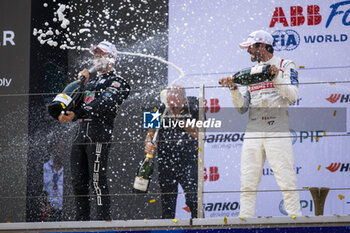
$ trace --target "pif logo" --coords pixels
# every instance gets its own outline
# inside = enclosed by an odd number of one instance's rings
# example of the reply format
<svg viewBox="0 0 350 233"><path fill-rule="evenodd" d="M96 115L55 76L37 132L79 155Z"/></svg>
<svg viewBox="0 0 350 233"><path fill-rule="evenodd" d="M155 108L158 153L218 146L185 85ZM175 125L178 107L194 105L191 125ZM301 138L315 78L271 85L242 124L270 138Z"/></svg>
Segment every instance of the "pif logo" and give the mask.
<svg viewBox="0 0 350 233"><path fill-rule="evenodd" d="M311 143L312 142L316 142L316 144L319 140L319 138L323 137L324 133L324 130L319 130L317 131L300 131L300 143L302 143L306 139L310 138Z"/></svg>
<svg viewBox="0 0 350 233"><path fill-rule="evenodd" d="M300 203L301 209L304 209L311 212L313 211L313 201L311 200L300 200ZM282 199L279 204L279 209L282 214L287 216L288 214L284 207L284 202Z"/></svg>
<svg viewBox="0 0 350 233"><path fill-rule="evenodd" d="M296 31L292 30L278 30L274 32L273 31L272 35L274 39L274 48L276 51L280 51L285 50L290 51L295 49L299 46L300 42L300 37L298 33Z"/></svg>
<svg viewBox="0 0 350 233"><path fill-rule="evenodd" d="M298 142L302 143L309 138L312 143L315 142L317 143L321 137L323 137L325 133L324 130L312 131L303 131L297 132L292 129L290 129L290 130L292 141L293 146L298 140L299 137L300 141Z"/></svg>

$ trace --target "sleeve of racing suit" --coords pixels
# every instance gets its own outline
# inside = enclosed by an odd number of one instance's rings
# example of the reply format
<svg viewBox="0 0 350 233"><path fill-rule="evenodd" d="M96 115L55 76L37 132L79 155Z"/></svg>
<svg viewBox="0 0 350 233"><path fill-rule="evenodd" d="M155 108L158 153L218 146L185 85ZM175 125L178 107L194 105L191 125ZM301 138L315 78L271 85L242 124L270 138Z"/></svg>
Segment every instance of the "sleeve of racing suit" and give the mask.
<svg viewBox="0 0 350 233"><path fill-rule="evenodd" d="M117 105L119 105L129 96L130 87L127 82L119 80L120 79L115 79L111 84L104 89L99 97L87 104L84 103L75 113L77 118L84 118L96 115L97 114L107 114L110 112L116 111Z"/></svg>
<svg viewBox="0 0 350 233"><path fill-rule="evenodd" d="M291 61L285 61L281 68L280 67L280 71L277 76L272 80L276 88L281 96L288 99L289 103L292 104L296 102L298 97L298 74L295 63Z"/></svg>
<svg viewBox="0 0 350 233"><path fill-rule="evenodd" d="M231 98L233 103L237 110L240 114L244 114L248 110L250 102L250 93L247 86L243 86L235 89L230 89Z"/></svg>

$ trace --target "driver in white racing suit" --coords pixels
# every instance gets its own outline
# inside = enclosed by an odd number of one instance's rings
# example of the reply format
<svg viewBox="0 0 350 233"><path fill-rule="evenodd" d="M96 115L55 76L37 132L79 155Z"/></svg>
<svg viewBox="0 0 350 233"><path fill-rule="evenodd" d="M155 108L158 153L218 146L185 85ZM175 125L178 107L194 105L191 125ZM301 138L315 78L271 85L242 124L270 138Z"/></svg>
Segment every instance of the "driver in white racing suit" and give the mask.
<svg viewBox="0 0 350 233"><path fill-rule="evenodd" d="M273 171L277 182L282 192L285 208L289 216L301 216L301 211L298 191L288 191L297 189L296 175L293 169L294 159L291 139L289 131L289 127L288 106L296 101L298 97L298 76L295 63L289 60L284 60L277 57L273 56L273 37L267 31L259 30L250 34L248 40L240 44L240 48L246 48L251 57L252 62L259 62L256 66L260 66L270 64L269 72L273 75L272 80L265 80L267 81L247 86L243 86L239 87L233 82L231 77L222 78L220 82L222 86L229 87L233 102L239 113L243 114L249 109L249 119L243 144L241 160L241 184L240 207L240 217L253 217L255 212L255 207L258 185L261 179L263 165L264 164L266 156Z"/></svg>

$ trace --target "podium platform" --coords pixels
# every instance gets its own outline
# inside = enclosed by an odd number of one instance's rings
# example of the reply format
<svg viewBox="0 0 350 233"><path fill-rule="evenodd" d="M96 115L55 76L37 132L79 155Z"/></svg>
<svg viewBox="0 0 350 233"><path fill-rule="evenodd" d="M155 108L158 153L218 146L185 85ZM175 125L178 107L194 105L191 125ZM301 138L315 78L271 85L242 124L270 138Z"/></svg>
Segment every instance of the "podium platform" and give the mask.
<svg viewBox="0 0 350 233"><path fill-rule="evenodd" d="M247 218L243 219L239 218L192 219L177 219L135 220L98 221L76 222L77 221L60 222L4 223L0 223L0 232L12 233L27 232L109 232L136 232L145 233L153 231L159 233L173 231L187 233L203 233L244 232L265 233L277 232L281 233L298 232L312 233L321 232L350 232L350 216L304 216L295 218L289 217L265 217Z"/></svg>

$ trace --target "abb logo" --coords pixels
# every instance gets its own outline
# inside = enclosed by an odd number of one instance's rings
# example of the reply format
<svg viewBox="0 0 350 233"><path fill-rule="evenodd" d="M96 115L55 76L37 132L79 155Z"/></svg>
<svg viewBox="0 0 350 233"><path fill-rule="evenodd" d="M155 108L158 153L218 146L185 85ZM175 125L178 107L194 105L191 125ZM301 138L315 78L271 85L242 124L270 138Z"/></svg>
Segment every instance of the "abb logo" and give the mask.
<svg viewBox="0 0 350 233"><path fill-rule="evenodd" d="M210 113L216 113L220 111L219 99L215 98L211 98L210 101L210 107L207 106L208 102L209 101L205 100L205 113L207 113L210 108Z"/></svg>
<svg viewBox="0 0 350 233"><path fill-rule="evenodd" d="M305 22L305 17L303 11L303 7L299 6L291 6L290 9L290 26L300 26L304 24ZM318 5L309 5L308 4L306 13L307 25L316 25L320 24L322 20L322 16L319 14L320 8ZM281 23L284 27L288 27L289 25L286 17L282 7L276 7L273 14L269 27L275 27L276 23Z"/></svg>
<svg viewBox="0 0 350 233"><path fill-rule="evenodd" d="M345 103L350 102L350 94L344 95L346 94L341 94L337 93L339 94L332 94L327 98L325 99L328 101L333 104L337 102L340 98L340 103Z"/></svg>
<svg viewBox="0 0 350 233"><path fill-rule="evenodd" d="M220 176L220 174L218 172L218 167L214 166L210 167L209 168L209 181L218 181ZM208 179L207 169L205 167L204 169L204 181L207 181Z"/></svg>
<svg viewBox="0 0 350 233"><path fill-rule="evenodd" d="M275 8L269 27L275 27L276 23L281 23L284 27L293 26L302 26L307 20L307 25L316 25L320 24L322 20L322 16L320 13L320 7L317 5L308 5L306 9L301 6L290 6L290 23L289 25L286 16L282 7L275 7ZM329 8L331 9L328 18L326 22L325 28L329 27L334 18L341 19L338 17L342 15L341 22L344 26L350 26L350 20L348 19L350 14L350 9L343 9L350 5L350 1L346 0L332 4Z"/></svg>
<svg viewBox="0 0 350 233"><path fill-rule="evenodd" d="M337 162L339 163L332 163L327 167L325 168L331 172L335 172L340 168L339 172L340 171L341 172L345 171L344 172L350 171L350 163L343 163Z"/></svg>

